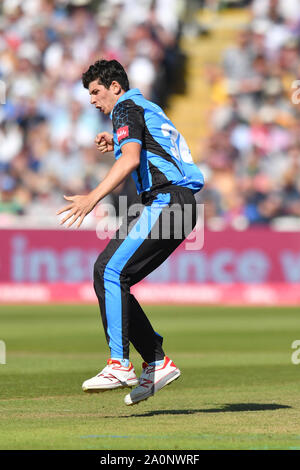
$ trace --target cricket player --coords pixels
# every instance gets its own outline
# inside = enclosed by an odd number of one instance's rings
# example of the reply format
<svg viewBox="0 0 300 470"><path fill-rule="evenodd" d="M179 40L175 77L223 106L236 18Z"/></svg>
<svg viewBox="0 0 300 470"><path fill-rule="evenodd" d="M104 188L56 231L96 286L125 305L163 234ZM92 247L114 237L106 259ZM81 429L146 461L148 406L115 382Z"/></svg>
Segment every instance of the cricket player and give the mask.
<svg viewBox="0 0 300 470"><path fill-rule="evenodd" d="M77 195L65 198L69 203L56 214L67 213L60 223L68 222L68 228L75 223L80 226L84 218L101 200L118 186L131 173L142 203L140 212L133 213L128 208L128 216L96 261L94 269L94 287L99 303L105 334L110 350L110 357L105 368L94 377L84 382L82 386L83 390L89 392L136 386L125 397L125 405L132 405L148 398L180 376L180 371L162 349L163 338L155 332L138 301L130 292L130 287L144 278L161 264L189 234L196 224L197 214L194 194L203 188L203 175L193 161L185 140L159 106L145 99L138 89L130 89L127 75L121 64L115 60L100 60L91 65L82 77L83 86L89 91L91 104L112 119L113 135L106 132L99 133L95 140L97 147L101 153L114 151L116 161L101 183L87 195ZM129 359L129 345L130 341L143 359L143 371L139 380Z"/></svg>

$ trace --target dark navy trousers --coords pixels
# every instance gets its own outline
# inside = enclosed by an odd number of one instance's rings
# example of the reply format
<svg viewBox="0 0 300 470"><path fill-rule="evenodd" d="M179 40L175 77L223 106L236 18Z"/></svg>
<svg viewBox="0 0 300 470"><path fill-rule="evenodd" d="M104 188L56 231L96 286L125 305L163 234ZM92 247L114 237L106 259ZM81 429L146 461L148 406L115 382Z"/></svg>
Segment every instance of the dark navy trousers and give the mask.
<svg viewBox="0 0 300 470"><path fill-rule="evenodd" d="M130 293L130 287L143 279L165 261L168 257L190 233L196 224L197 216L196 202L191 189L172 185L162 189L142 194L142 204L139 212L135 213L129 208L127 218L98 258L94 267L94 287L99 303L106 338L111 351L111 357L129 359L129 343L131 342L135 348L147 363L163 359L165 354L162 348L162 337L155 332L142 308L135 297Z"/></svg>

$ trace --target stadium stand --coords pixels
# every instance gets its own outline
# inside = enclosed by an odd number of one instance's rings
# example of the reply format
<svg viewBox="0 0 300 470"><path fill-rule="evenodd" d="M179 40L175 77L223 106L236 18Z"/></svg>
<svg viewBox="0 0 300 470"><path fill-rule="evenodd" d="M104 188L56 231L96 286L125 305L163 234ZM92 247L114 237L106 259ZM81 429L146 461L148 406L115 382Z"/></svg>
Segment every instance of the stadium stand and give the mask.
<svg viewBox="0 0 300 470"><path fill-rule="evenodd" d="M48 227L57 225L56 210L63 200L61 195L87 192L98 184L110 164L110 158L100 158L94 146L94 139L98 131L111 130L111 121L90 106L88 92L81 86L81 74L98 58L117 59L126 67L132 87L138 87L146 97L165 107L170 92L176 91L176 84L181 83L184 58L179 47L179 14L176 2L166 0L154 2L146 0L141 2L112 0L99 1L77 0L68 1L38 0L6 0L1 4L0 29L0 73L3 103L0 110L0 226L5 227ZM130 179L116 194L122 192L129 193L134 189ZM94 219L90 216L84 226L93 226ZM113 194L108 200L114 202Z"/></svg>
<svg viewBox="0 0 300 470"><path fill-rule="evenodd" d="M198 199L205 204L206 224L209 229L235 228L244 229L251 225L268 225L284 228L300 227L300 158L298 90L300 21L298 0L256 0L249 2L194 1L190 2L162 0L158 1L108 0L96 3L85 0L62 1L44 0L3 0L0 20L0 71L1 85L0 130L0 227L57 227L55 212L62 202L62 195L87 192L99 182L111 164L109 158L99 158L92 141L99 130L110 130L110 121L91 108L86 90L81 85L81 73L98 57L115 58L125 64L133 87L138 87L145 95L168 109L168 113L191 146L193 155L206 176L206 188ZM133 187L129 179L106 200L116 204L118 194L133 195ZM97 219L93 213L85 221L84 228L94 227ZM249 4L246 8L225 10L228 3ZM188 57L185 77L184 55L179 43ZM180 27L185 9L187 24ZM199 12L195 18L195 9L202 7Z"/></svg>
<svg viewBox="0 0 300 470"><path fill-rule="evenodd" d="M197 154L198 160L206 176L206 188L199 199L205 203L207 226L212 229L221 229L231 227L242 229L255 225L267 225L277 229L299 229L300 205L300 152L299 129L299 71L300 8L298 0L254 0L249 7L248 21L241 23L235 34L235 43L226 46L219 63L209 61L204 69L209 108L206 118L205 134ZM233 26L232 16L224 16L223 20L215 23L215 33L210 41L216 36L228 39L227 21Z"/></svg>

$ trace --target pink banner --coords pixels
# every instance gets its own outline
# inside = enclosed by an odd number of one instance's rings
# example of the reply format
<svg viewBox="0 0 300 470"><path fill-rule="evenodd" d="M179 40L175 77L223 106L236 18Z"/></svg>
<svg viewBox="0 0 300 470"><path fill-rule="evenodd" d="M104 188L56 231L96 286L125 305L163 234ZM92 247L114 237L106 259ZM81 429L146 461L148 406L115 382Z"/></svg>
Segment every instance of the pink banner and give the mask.
<svg viewBox="0 0 300 470"><path fill-rule="evenodd" d="M300 238L298 232L277 232L266 229L254 229L242 232L235 231L205 232L203 249L199 250L187 249L186 243L181 244L165 263L134 288L136 293L148 301L171 302L175 292L179 292L177 302L194 299L194 303L211 303L212 298L217 303L234 303L234 298L243 303L251 297L257 299L261 296L262 303L279 302L277 292L289 304L289 299L294 298L293 303L299 303L299 296L296 292L300 283ZM48 301L95 301L91 283L94 263L98 255L105 247L108 241L99 239L94 231L36 230L0 230L0 302L11 302L12 294L24 299L39 298L41 302ZM263 291L268 294L262 295Z"/></svg>
<svg viewBox="0 0 300 470"><path fill-rule="evenodd" d="M234 231L212 232L205 232L203 249L199 250L186 250L183 242L179 247L162 266L152 273L144 282L159 283L184 283L188 282L225 284L232 283L295 283L300 282L300 237L298 232L277 232L265 229L255 229L243 232ZM37 283L45 282L50 283L79 283L91 281L94 263L98 255L105 247L108 240L98 239L94 231L36 230L0 230L0 282Z"/></svg>

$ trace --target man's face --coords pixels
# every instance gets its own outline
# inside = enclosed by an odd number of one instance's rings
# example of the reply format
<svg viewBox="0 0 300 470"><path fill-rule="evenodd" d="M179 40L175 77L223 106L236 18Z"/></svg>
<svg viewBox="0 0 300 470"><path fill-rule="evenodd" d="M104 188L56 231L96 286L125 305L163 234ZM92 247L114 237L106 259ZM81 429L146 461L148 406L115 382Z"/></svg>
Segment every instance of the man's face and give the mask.
<svg viewBox="0 0 300 470"><path fill-rule="evenodd" d="M91 103L98 109L105 114L109 115L116 103L119 97L116 93L116 86L118 86L117 82L113 82L108 89L103 85L98 83L98 80L95 80L89 83L89 91L91 98Z"/></svg>

